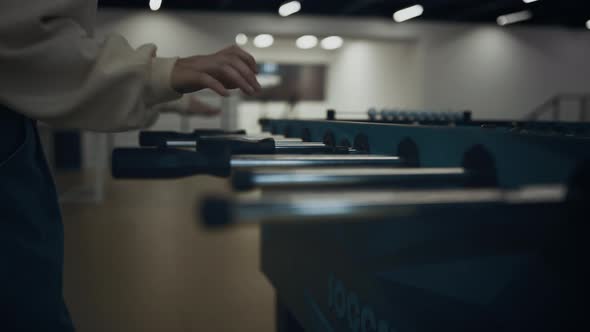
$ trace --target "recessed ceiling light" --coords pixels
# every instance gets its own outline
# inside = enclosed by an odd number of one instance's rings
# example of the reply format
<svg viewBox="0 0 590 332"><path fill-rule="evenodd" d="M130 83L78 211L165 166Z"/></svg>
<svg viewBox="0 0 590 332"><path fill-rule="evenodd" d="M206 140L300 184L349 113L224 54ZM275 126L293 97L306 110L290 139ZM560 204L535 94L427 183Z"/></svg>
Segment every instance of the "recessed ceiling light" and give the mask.
<svg viewBox="0 0 590 332"><path fill-rule="evenodd" d="M522 12L517 12L500 16L497 18L497 22L500 26L504 26L528 20L532 18L532 13L529 11L520 11Z"/></svg>
<svg viewBox="0 0 590 332"><path fill-rule="evenodd" d="M330 36L330 37L323 38L321 42L321 46L323 49L330 50L334 50L342 47L344 42L342 38L338 36Z"/></svg>
<svg viewBox="0 0 590 332"><path fill-rule="evenodd" d="M301 49L311 49L317 46L318 42L318 38L316 36L310 35L306 35L299 37L296 41L296 46Z"/></svg>
<svg viewBox="0 0 590 332"><path fill-rule="evenodd" d="M149 6L152 11L156 11L160 9L162 2L162 0L150 0L149 5Z"/></svg>
<svg viewBox="0 0 590 332"><path fill-rule="evenodd" d="M290 1L280 6L279 11L279 15L283 17L286 17L296 13L300 11L301 9L301 3L298 1Z"/></svg>
<svg viewBox="0 0 590 332"><path fill-rule="evenodd" d="M398 11L393 14L393 18L396 22L400 23L420 16L423 14L424 10L423 6L419 5L416 5L409 7Z"/></svg>
<svg viewBox="0 0 590 332"><path fill-rule="evenodd" d="M254 38L254 45L259 48L267 48L273 45L274 43L274 38L272 35L268 34L260 34Z"/></svg>
<svg viewBox="0 0 590 332"><path fill-rule="evenodd" d="M536 2L539 0L523 0L524 3L531 3Z"/></svg>
<svg viewBox="0 0 590 332"><path fill-rule="evenodd" d="M242 46L247 44L248 43L248 39L247 35L243 33L240 33L236 35L235 40L236 44L240 45Z"/></svg>

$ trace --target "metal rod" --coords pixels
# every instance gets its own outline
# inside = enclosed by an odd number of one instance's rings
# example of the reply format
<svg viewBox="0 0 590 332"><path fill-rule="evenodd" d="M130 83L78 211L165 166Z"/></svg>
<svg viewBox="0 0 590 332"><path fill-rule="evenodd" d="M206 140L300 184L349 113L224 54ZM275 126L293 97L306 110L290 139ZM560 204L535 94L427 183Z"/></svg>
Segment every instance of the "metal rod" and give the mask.
<svg viewBox="0 0 590 332"><path fill-rule="evenodd" d="M197 144L197 142L195 141L166 141L166 147L173 148L196 148Z"/></svg>
<svg viewBox="0 0 590 332"><path fill-rule="evenodd" d="M306 143L294 144L288 143L286 144L277 144L275 147L275 152L281 154L317 154L321 153L330 154L339 154L339 155L352 153L356 153L356 151L349 148L341 147L336 148L320 143Z"/></svg>
<svg viewBox="0 0 590 332"><path fill-rule="evenodd" d="M418 187L427 186L431 187L454 186L454 187L467 185L474 176L473 172L469 172L462 168L364 168L322 169L311 169L275 170L255 170L238 172L234 173L232 180L235 189L242 190L249 190L255 188L287 188L291 189L302 188L350 187Z"/></svg>
<svg viewBox="0 0 590 332"><path fill-rule="evenodd" d="M212 198L206 200L202 206L203 220L209 225L223 225L237 223L282 222L329 221L341 222L346 221L366 221L366 219L380 219L412 215L421 207L434 206L454 206L461 205L496 204L559 203L564 201L566 189L562 186L544 186L542 187L532 187L515 190L483 189L461 190L443 190L431 191L421 190L393 192L389 191L372 191L349 193L334 192L324 193L306 193L281 195L276 193L271 197L265 197L261 199L245 199L234 201L226 199Z"/></svg>
<svg viewBox="0 0 590 332"><path fill-rule="evenodd" d="M313 142L291 142L279 141L275 141L275 145L278 147L283 147L287 148L292 147L292 148L303 147L320 147L324 148L327 146L323 143Z"/></svg>
<svg viewBox="0 0 590 332"><path fill-rule="evenodd" d="M232 169L239 168L266 167L340 167L345 166L356 167L360 166L371 167L387 167L404 166L399 157L390 156L338 154L326 155L305 155L299 154L289 155L277 154L265 155L238 155L232 156L226 152L210 154L179 149L143 148L118 148L113 150L111 166L113 177L121 179L150 179L179 178L197 175L210 175L228 177L231 173Z"/></svg>
<svg viewBox="0 0 590 332"><path fill-rule="evenodd" d="M256 140L260 140L269 138L273 138L277 142L285 142L283 143L291 142L295 143L296 142L303 142L302 138L287 138L281 135L268 135L263 134L259 135L250 135L244 136L245 135L240 135L206 136L201 136L200 139L241 139Z"/></svg>
<svg viewBox="0 0 590 332"><path fill-rule="evenodd" d="M389 167L402 166L402 161L399 157L395 156L361 155L237 155L232 158L231 163L232 168L277 167L356 167L360 166L369 167Z"/></svg>
<svg viewBox="0 0 590 332"><path fill-rule="evenodd" d="M166 147L175 148L196 148L198 144L198 141L192 140L176 140L172 141L166 141ZM302 139L284 139L280 138L279 140L275 139L275 144L278 146L301 146L298 144L303 144ZM311 146L315 146L312 144L321 144L322 146L326 146L322 143L305 143ZM241 138L240 136L230 137L223 136L223 138L229 138L227 139L236 138ZM258 138L251 138L254 140L258 140ZM263 137L266 138L274 138L272 137ZM246 137L249 139L252 137Z"/></svg>
<svg viewBox="0 0 590 332"><path fill-rule="evenodd" d="M258 140L266 138L274 138L276 146L297 146L304 143L310 146L319 145L326 146L322 143L312 143L304 142L299 138L276 138L273 136L259 136L261 137L249 136L230 135L226 136L215 136L214 139L225 138L229 139L236 138L243 138L255 140ZM196 148L198 144L198 140L179 140L181 141L176 140L172 141L166 141L166 147L173 148ZM204 136L200 138L203 139L212 138L209 136Z"/></svg>
<svg viewBox="0 0 590 332"><path fill-rule="evenodd" d="M305 142L275 141L274 146L274 152L262 152L259 154L273 154L275 153L292 154L326 153L331 154L340 154L357 153L355 149L341 147L337 148L326 145L324 143L310 142ZM199 141L166 141L166 147L173 148L184 148L199 149ZM237 156L242 153L238 150L234 152Z"/></svg>

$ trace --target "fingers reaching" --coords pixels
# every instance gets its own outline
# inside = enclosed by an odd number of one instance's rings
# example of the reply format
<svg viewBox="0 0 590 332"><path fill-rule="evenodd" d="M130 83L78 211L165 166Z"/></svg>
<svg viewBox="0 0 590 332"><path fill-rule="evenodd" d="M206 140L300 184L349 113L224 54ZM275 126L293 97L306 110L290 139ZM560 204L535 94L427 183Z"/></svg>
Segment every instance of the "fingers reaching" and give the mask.
<svg viewBox="0 0 590 332"><path fill-rule="evenodd" d="M257 74L258 72L256 61L253 56L248 53L236 45L233 51L237 56L241 58L250 68L253 72Z"/></svg>
<svg viewBox="0 0 590 332"><path fill-rule="evenodd" d="M197 83L198 88L194 90L196 91L200 90L204 88L208 88L212 90L221 96L228 97L230 94L227 88L222 83L212 76L208 74L204 73L200 73L195 76L198 76L197 80L198 84Z"/></svg>
<svg viewBox="0 0 590 332"><path fill-rule="evenodd" d="M255 93L254 89L239 72L230 65L226 65L221 68L217 76L221 78L221 82L224 83L225 87L230 89L237 88L241 89L245 94L251 95Z"/></svg>
<svg viewBox="0 0 590 332"><path fill-rule="evenodd" d="M243 78L245 78L249 85L256 91L260 91L261 87L257 80L256 75L250 68L250 67L243 62L238 60L239 59L234 58L230 63L230 65L240 73Z"/></svg>
<svg viewBox="0 0 590 332"><path fill-rule="evenodd" d="M257 68L255 59L249 54L237 46L231 46L221 51L211 55L205 56L195 56L178 60L172 75L172 86L178 91L183 93L195 91L206 88L210 89L223 96L229 96L228 90L238 88L248 95L252 95L258 92L262 89L256 78Z"/></svg>

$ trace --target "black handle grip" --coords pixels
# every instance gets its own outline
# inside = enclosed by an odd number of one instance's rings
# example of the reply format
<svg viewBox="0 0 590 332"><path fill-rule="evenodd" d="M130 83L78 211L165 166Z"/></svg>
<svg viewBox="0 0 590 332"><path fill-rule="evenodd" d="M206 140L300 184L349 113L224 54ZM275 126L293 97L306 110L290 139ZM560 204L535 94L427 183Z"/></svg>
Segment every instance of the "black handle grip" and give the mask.
<svg viewBox="0 0 590 332"><path fill-rule="evenodd" d="M199 140L198 145L198 151L210 155L214 155L222 153L239 154L274 154L276 145L274 139L270 138L259 140L253 140L238 138L233 138L229 139L221 137L207 137Z"/></svg>
<svg viewBox="0 0 590 332"><path fill-rule="evenodd" d="M221 197L207 197L202 201L200 210L201 216L201 220L204 226L210 228L220 228L231 225L234 221L234 216L233 203L230 199Z"/></svg>
<svg viewBox="0 0 590 332"><path fill-rule="evenodd" d="M196 175L211 175L223 177L229 176L231 172L231 163L229 154L221 154L213 156L207 156L197 152L173 149L158 149L124 148L114 149L112 156L112 174L114 178L121 179L167 179L178 178Z"/></svg>
<svg viewBox="0 0 590 332"><path fill-rule="evenodd" d="M238 135L246 135L246 130L231 131L227 131L215 129L200 129L194 131L191 133L185 133L170 131L142 131L139 135L139 144L143 147L165 147L167 141L196 141L202 136Z"/></svg>
<svg viewBox="0 0 590 332"><path fill-rule="evenodd" d="M237 171L233 172L231 179L231 183L233 188L238 191L246 191L254 189L256 186L254 182L254 172L247 170L242 171Z"/></svg>

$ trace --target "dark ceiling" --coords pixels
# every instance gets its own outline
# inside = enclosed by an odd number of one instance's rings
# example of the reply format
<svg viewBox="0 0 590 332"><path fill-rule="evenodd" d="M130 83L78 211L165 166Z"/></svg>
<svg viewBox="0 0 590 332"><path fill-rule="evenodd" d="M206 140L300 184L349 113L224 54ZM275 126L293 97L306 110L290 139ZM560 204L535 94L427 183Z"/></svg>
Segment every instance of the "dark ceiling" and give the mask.
<svg viewBox="0 0 590 332"><path fill-rule="evenodd" d="M359 16L364 17L383 17L390 18L395 11L418 3L424 6L425 11L420 20L452 21L457 22L480 22L495 23L498 16L509 13L529 9L533 14L533 19L523 24L536 25L555 25L585 29L586 23L590 18L590 0L541 0L527 4L520 0L369 0L300 0L302 6L301 15ZM276 0L163 0L162 10L170 9L204 11L233 12L277 13L278 7L286 1ZM148 10L149 0L99 0L99 7L138 8Z"/></svg>

